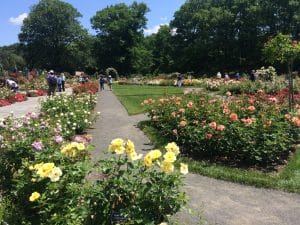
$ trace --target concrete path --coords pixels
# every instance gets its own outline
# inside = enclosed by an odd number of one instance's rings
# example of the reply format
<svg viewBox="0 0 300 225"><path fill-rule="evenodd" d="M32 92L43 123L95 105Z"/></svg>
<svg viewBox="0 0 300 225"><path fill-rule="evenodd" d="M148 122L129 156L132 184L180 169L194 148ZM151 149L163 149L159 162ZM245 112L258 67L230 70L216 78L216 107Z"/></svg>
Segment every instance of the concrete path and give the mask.
<svg viewBox="0 0 300 225"><path fill-rule="evenodd" d="M28 99L26 101L22 102L17 102L8 106L0 107L0 119L8 116L11 115L12 112L15 118L16 116L17 118L22 116L29 112L39 112L40 110L40 102L41 100L46 98L48 96L41 96L37 97L28 97ZM66 92L56 93L59 94L64 94L62 93L70 94L72 93L72 89L67 87Z"/></svg>
<svg viewBox="0 0 300 225"><path fill-rule="evenodd" d="M300 224L299 220L300 212L300 195L265 189L261 189L223 181L205 177L193 174L189 174L185 180L185 185L184 189L189 197L188 207L192 209L193 214L182 212L178 213L174 219L179 221L179 224L185 224L189 225L204 224L237 225L295 225ZM151 149L150 140L135 126L139 121L147 118L143 115L129 117L124 108L111 91L105 91L100 94L96 110L101 112L100 118L94 125L89 133L93 135L93 143L97 146L93 154L95 158L100 156L106 149L112 139L120 137L125 139L128 138L135 142L138 150L147 151Z"/></svg>

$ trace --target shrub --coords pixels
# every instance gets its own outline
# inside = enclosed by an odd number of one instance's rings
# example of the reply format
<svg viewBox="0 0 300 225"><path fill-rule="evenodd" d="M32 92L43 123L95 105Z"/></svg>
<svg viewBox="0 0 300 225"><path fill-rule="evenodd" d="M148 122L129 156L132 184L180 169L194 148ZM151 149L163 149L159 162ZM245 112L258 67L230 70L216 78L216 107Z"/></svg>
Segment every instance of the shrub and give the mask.
<svg viewBox="0 0 300 225"><path fill-rule="evenodd" d="M276 78L277 74L275 68L271 66L267 67L269 68L261 67L261 68L256 70L256 72L258 76L259 79L265 81L274 81Z"/></svg>
<svg viewBox="0 0 300 225"><path fill-rule="evenodd" d="M291 149L291 143L298 139L300 122L299 116L295 115L287 114L286 98L280 98L259 92L258 94L252 96L244 95L239 98L233 97L225 100L195 95L189 95L181 97L161 98L158 102L148 105L148 113L154 126L158 128L162 133L172 141L178 142L185 153L196 158L204 158L219 161L223 161L241 165L257 165L261 167L272 167L280 163L286 159Z"/></svg>
<svg viewBox="0 0 300 225"><path fill-rule="evenodd" d="M105 72L108 77L110 75L117 80L119 79L119 75L116 69L111 67L110 67L106 69Z"/></svg>

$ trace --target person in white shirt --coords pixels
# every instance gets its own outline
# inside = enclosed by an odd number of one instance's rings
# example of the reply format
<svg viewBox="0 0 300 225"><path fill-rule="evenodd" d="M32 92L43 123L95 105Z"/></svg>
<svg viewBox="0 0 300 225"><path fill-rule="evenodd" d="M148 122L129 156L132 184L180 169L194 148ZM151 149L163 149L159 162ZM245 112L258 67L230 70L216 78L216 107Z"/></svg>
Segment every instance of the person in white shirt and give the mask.
<svg viewBox="0 0 300 225"><path fill-rule="evenodd" d="M13 80L11 79L7 79L6 82L7 87L13 91L16 92L18 89L19 88L17 83Z"/></svg>

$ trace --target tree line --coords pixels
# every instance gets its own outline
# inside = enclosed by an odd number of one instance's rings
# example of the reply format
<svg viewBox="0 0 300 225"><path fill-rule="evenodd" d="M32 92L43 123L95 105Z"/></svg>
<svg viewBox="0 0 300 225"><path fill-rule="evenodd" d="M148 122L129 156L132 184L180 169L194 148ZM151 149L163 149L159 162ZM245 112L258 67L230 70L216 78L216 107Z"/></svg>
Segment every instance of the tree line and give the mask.
<svg viewBox="0 0 300 225"><path fill-rule="evenodd" d="M246 71L264 65L267 59L263 58L262 50L266 42L272 37L281 32L288 35L295 40L300 40L300 1L294 0L187 0L175 13L169 25L163 25L156 34L145 36L143 32L147 23L146 13L150 10L146 4L134 2L130 5L122 3L108 6L98 11L91 19L92 28L96 31L96 35L90 35L79 22L81 15L71 4L58 0L40 0L37 4L32 6L29 16L25 19L19 35L19 43L10 48L0 48L0 59L4 67L10 64L8 59L4 64L5 55L10 55L11 60L23 66L24 62L31 68L37 68L54 69L58 71L66 71L83 70L91 73L112 67L118 70L121 75L140 74L150 74L178 72L192 72L196 74L207 74L219 71Z"/></svg>

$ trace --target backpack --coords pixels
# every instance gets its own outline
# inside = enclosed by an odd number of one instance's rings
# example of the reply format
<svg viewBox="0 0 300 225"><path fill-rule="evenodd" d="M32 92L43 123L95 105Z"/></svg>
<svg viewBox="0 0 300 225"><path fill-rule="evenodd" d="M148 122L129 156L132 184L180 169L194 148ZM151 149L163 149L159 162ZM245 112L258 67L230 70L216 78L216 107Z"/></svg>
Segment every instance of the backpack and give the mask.
<svg viewBox="0 0 300 225"><path fill-rule="evenodd" d="M53 86L57 84L57 80L55 76L49 76L48 79L49 85Z"/></svg>

